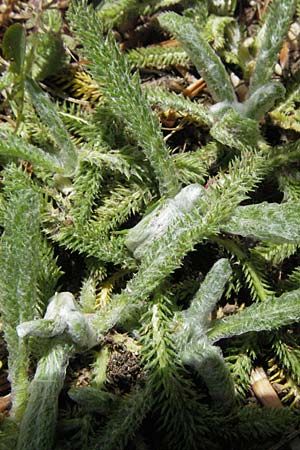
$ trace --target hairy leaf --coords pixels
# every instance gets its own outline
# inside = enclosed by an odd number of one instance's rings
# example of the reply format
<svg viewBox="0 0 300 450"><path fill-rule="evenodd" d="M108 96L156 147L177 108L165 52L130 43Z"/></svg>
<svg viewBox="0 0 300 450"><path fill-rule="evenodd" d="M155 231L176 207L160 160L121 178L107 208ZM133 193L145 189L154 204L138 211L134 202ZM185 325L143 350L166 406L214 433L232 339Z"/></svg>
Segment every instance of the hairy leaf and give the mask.
<svg viewBox="0 0 300 450"><path fill-rule="evenodd" d="M268 15L263 29L261 41L254 72L250 85L250 93L254 93L257 89L261 87L270 80L274 67L277 61L284 37L286 36L291 20L295 10L295 0L273 0L269 8Z"/></svg>
<svg viewBox="0 0 300 450"><path fill-rule="evenodd" d="M198 71L204 78L208 86L210 92L215 101L233 103L237 100L230 80L224 66L219 58L201 34L187 18L182 17L175 13L172 12L159 15L159 23L179 39L183 47L195 65Z"/></svg>
<svg viewBox="0 0 300 450"><path fill-rule="evenodd" d="M253 304L244 310L236 314L223 319L216 320L211 323L211 327L208 333L208 338L214 342L224 338L243 334L249 332L270 331L300 320L300 290L296 290L285 293L280 297L275 299L271 298L259 304Z"/></svg>
<svg viewBox="0 0 300 450"><path fill-rule="evenodd" d="M225 285L228 280L231 273L231 268L228 259L221 259L216 262L205 278L199 289L193 299L189 308L182 313L183 327L184 329L183 334L186 341L192 334L199 335L205 332L209 320L209 316L216 304L220 299L223 293Z"/></svg>
<svg viewBox="0 0 300 450"><path fill-rule="evenodd" d="M90 69L96 80L103 84L103 92L108 101L107 108L117 117L121 118L132 136L141 147L149 161L158 181L161 194L169 196L175 194L180 188L176 175L175 168L159 128L159 120L148 104L144 95L141 91L140 82L137 72L132 77L129 64L125 56L121 52L110 32L105 40L103 33L103 28L100 20L92 10L82 5L77 4L69 14L73 27L77 32L79 38L84 47L84 52L90 63ZM99 40L95 41L95 36L99 36ZM90 27L85 27L88 22Z"/></svg>
<svg viewBox="0 0 300 450"><path fill-rule="evenodd" d="M258 122L241 116L237 112L230 108L217 123L211 128L210 133L216 140L225 145L241 151L244 150L252 150L258 146L258 141L260 137Z"/></svg>
<svg viewBox="0 0 300 450"><path fill-rule="evenodd" d="M285 89L283 85L279 82L270 82L265 84L259 88L242 104L238 106L238 110L240 110L244 116L253 119L258 120L264 116L266 112L272 109L275 103L278 99L283 97L285 93Z"/></svg>
<svg viewBox="0 0 300 450"><path fill-rule="evenodd" d="M177 94L169 92L167 90L157 87L145 87L144 91L148 100L151 104L155 105L163 109L167 109L172 108L178 111L179 115L187 119L200 124L209 126L213 125L213 117L209 110L199 103L193 102L189 99Z"/></svg>
<svg viewBox="0 0 300 450"><path fill-rule="evenodd" d="M274 203L268 203L264 202L259 204L238 207L233 213L229 221L222 224L221 229L226 232L243 236L250 236L258 239L276 243L282 243L287 242L292 243L296 243L300 242L300 202L289 202L280 204Z"/></svg>
<svg viewBox="0 0 300 450"><path fill-rule="evenodd" d="M34 377L29 388L30 395L28 404L20 427L17 450L39 449L40 450L52 450L55 437L56 420L58 409L58 396L63 386L66 370L72 350L71 345L64 343L60 343L51 347L40 360Z"/></svg>
<svg viewBox="0 0 300 450"><path fill-rule="evenodd" d="M71 175L75 172L77 165L77 154L69 135L53 104L45 92L43 92L36 82L28 79L26 82L26 88L30 96L32 102L42 122L46 124L50 131L57 146L57 159L62 167L66 175Z"/></svg>
<svg viewBox="0 0 300 450"><path fill-rule="evenodd" d="M29 162L34 166L38 168L44 168L51 171L61 173L63 172L63 168L61 167L60 163L55 155L51 155L43 150L28 143L24 140L14 134L9 133L0 132L0 155L7 157L12 161L16 159L21 159L25 160Z"/></svg>

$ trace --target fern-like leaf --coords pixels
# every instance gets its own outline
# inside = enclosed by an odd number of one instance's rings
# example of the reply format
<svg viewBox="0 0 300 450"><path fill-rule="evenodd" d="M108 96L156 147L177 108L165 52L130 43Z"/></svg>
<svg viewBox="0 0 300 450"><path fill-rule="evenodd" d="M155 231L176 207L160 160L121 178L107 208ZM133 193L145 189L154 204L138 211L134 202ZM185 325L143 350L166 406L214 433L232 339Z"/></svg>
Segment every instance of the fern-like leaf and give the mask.
<svg viewBox="0 0 300 450"><path fill-rule="evenodd" d="M9 368L12 385L13 405L13 410L18 420L22 414L27 395L26 391L28 382L27 373L29 359L28 350L24 341L17 336L16 327L21 322L33 319L35 315L39 315L41 306L49 289L53 289L60 274L51 251L42 238L40 230L42 207L41 195L37 188L32 185L30 177L12 165L4 171L5 195L3 218L4 232L1 239L0 249L1 253L1 297L0 302L6 340L9 352Z"/></svg>
<svg viewBox="0 0 300 450"><path fill-rule="evenodd" d="M66 175L72 175L76 169L77 165L77 154L72 142L54 106L46 95L33 80L26 80L26 88L29 94L33 104L42 122L46 124L50 131L57 146L57 158L63 168Z"/></svg>
<svg viewBox="0 0 300 450"><path fill-rule="evenodd" d="M150 311L144 317L145 329L142 341L143 345L143 354L146 365L145 370L149 369L148 382L156 398L155 409L159 416L158 422L166 434L166 445L174 445L179 449L191 449L204 448L207 422L207 410L205 405L199 402L200 397L183 367L179 366L175 347L169 327L170 309L169 300L163 295L157 293L150 317ZM181 423L181 428L177 425Z"/></svg>
<svg viewBox="0 0 300 450"><path fill-rule="evenodd" d="M186 52L178 45L176 46L156 46L144 47L131 50L125 55L132 69L167 69L175 66L189 67L191 63L190 64L190 59Z"/></svg>
<svg viewBox="0 0 300 450"><path fill-rule="evenodd" d="M270 116L274 124L284 129L291 129L297 132L300 132L300 123L299 110L297 105L300 100L300 89L298 83L289 91L288 95L283 102L281 102L272 112L271 110Z"/></svg>
<svg viewBox="0 0 300 450"><path fill-rule="evenodd" d="M152 104L164 110L172 108L178 111L179 115L197 124L202 125L213 126L213 118L208 109L202 105L198 103L193 102L187 98L177 94L171 93L161 88L144 87L144 91L146 94L148 101Z"/></svg>
<svg viewBox="0 0 300 450"><path fill-rule="evenodd" d="M1 138L0 143L0 154L4 156L9 158L10 161L14 161L20 159L26 160L31 163L34 167L46 169L53 172L62 173L65 172L55 155L51 155L43 150L28 143L24 142L24 140L13 134L9 133L9 134L1 132L0 135Z"/></svg>
<svg viewBox="0 0 300 450"><path fill-rule="evenodd" d="M132 22L135 19L146 10L146 8L157 2L154 0L149 1L141 0L143 1L131 0L104 0L99 6L97 10L98 17L103 23L106 29L113 27L117 27L121 30L125 30Z"/></svg>
<svg viewBox="0 0 300 450"><path fill-rule="evenodd" d="M236 265L240 266L244 276L244 283L246 284L250 291L251 296L254 301L264 301L273 294L272 290L268 284L264 274L264 271L261 262L258 257L254 258L254 255L248 254L243 248L243 247L233 240L226 239L214 238L214 241L226 249L237 261L234 265L234 268ZM238 286L234 286L237 293L242 283L238 283Z"/></svg>
<svg viewBox="0 0 300 450"><path fill-rule="evenodd" d="M257 147L260 136L258 123L252 119L241 117L235 110L229 109L221 118L210 130L210 134L219 142L232 148L240 151L245 150L251 151Z"/></svg>
<svg viewBox="0 0 300 450"><path fill-rule="evenodd" d="M103 84L103 91L108 101L108 107L116 116L121 117L134 138L142 148L150 162L159 183L161 194L171 195L177 192L180 187L176 176L175 169L159 129L158 119L150 109L144 96L141 91L138 75L131 76L130 68L125 56L121 54L118 47L111 34L104 40L101 22L90 8L77 4L69 16L83 46L85 54L90 63L90 67L95 79ZM96 46L95 35L101 37ZM88 21L89 27L85 28Z"/></svg>

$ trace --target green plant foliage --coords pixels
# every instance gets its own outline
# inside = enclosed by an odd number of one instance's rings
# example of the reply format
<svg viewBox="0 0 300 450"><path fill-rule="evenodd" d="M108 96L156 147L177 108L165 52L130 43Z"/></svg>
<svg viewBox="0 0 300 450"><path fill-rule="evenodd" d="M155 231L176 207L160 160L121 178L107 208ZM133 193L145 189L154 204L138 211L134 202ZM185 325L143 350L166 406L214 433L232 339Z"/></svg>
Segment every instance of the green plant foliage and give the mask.
<svg viewBox="0 0 300 450"><path fill-rule="evenodd" d="M211 126L213 123L213 118L209 111L204 107L200 104L196 104L183 96L171 93L161 88L156 87L154 88L149 87L145 87L144 91L146 94L148 101L152 104L162 109L167 109L172 108L176 110L186 119L201 125L206 125Z"/></svg>
<svg viewBox="0 0 300 450"><path fill-rule="evenodd" d="M25 30L21 24L17 23L9 27L4 36L3 41L2 48L6 58L7 59L12 61L11 68L12 71L19 75L21 74L23 69L25 58Z"/></svg>
<svg viewBox="0 0 300 450"><path fill-rule="evenodd" d="M206 337L207 330L209 329L209 318L216 304L222 296L225 285L231 273L230 263L225 259L221 259L215 264L206 277L195 296L192 300L189 308L183 312L179 320L182 320L182 331L180 332L182 344L183 359L184 363L193 366L204 380L209 391L214 407L228 413L233 408L234 400L233 383L228 370L218 348L211 346Z"/></svg>
<svg viewBox="0 0 300 450"><path fill-rule="evenodd" d="M16 423L9 419L5 420L2 419L1 425L0 436L0 448L1 450L5 450L8 448L15 448L17 439L18 437L18 431L19 431Z"/></svg>
<svg viewBox="0 0 300 450"><path fill-rule="evenodd" d="M280 82L272 81L266 83L255 91L242 106L242 110L245 116L257 120L261 118L267 112L273 107L276 101L284 96L285 90L283 86Z"/></svg>
<svg viewBox="0 0 300 450"><path fill-rule="evenodd" d="M146 365L145 369L149 371L149 385L153 392L156 400L155 409L160 412L159 417L160 426L166 431L166 443L174 442L180 448L204 448L205 442L200 443L199 436L205 432L207 411L204 405L199 402L200 399L194 389L192 384L185 376L185 370L179 366L176 360L176 350L169 326L168 315L170 318L170 311L167 299L162 296L157 296L156 301L152 309L152 317L149 312L144 319L146 328L142 339ZM177 423L182 423L184 427L178 427Z"/></svg>
<svg viewBox="0 0 300 450"><path fill-rule="evenodd" d="M161 25L166 28L174 35L178 37L183 47L193 62L199 72L204 78L215 101L233 103L237 100L229 78L225 69L218 56L213 51L209 45L199 32L195 28L189 20L174 13L164 13L159 19Z"/></svg>
<svg viewBox="0 0 300 450"><path fill-rule="evenodd" d="M220 120L220 121L211 128L210 133L217 141L225 145L241 150L250 150L258 146L258 141L260 136L258 123L251 119L245 118L241 118L238 113L233 110L228 110Z"/></svg>
<svg viewBox="0 0 300 450"><path fill-rule="evenodd" d="M126 57L130 64L133 69L147 69L152 68L161 69L165 69L169 68L173 66L177 66L190 67L190 60L186 52L179 46L168 47L158 46L154 47L144 47L130 50L126 55Z"/></svg>
<svg viewBox="0 0 300 450"><path fill-rule="evenodd" d="M35 79L42 80L62 69L68 60L64 45L64 39L66 36L61 31L62 26L61 15L58 10L53 9L34 14L33 21L36 26L35 32L26 37L25 27L19 23L15 23L8 28L5 33L2 45L2 49L5 56L10 63L9 70L13 72L15 76L14 88L11 91L11 86L5 85L7 92L8 101L12 109L16 109L17 121L16 126L17 130L23 119L23 114L25 87L25 79L30 76Z"/></svg>
<svg viewBox="0 0 300 450"><path fill-rule="evenodd" d="M281 102L278 107L271 111L270 115L274 123L285 129L290 129L298 132L300 131L299 120L299 110L296 105L300 99L300 91L297 83L289 94L285 101Z"/></svg>
<svg viewBox="0 0 300 450"><path fill-rule="evenodd" d="M226 363L228 366L233 378L236 395L238 399L244 399L249 391L250 387L250 374L253 367L252 358L256 356L253 351L250 353L247 348L241 350L237 348L232 349L234 354L230 355L225 358ZM248 353L252 354L251 357Z"/></svg>
<svg viewBox="0 0 300 450"><path fill-rule="evenodd" d="M117 396L106 391L91 387L87 387L83 388L73 388L68 391L70 398L85 408L90 411L95 411L99 413L105 414L105 415L109 413L109 409L112 405L116 404L121 401Z"/></svg>
<svg viewBox="0 0 300 450"><path fill-rule="evenodd" d="M0 144L1 165L0 220L2 231L0 242L0 311L8 354L8 368L12 389L12 409L0 432L1 446L23 450L106 450L153 449L204 450L266 449L299 426L299 414L294 407L300 398L299 335L300 304L299 247L299 147L297 127L298 88L292 76L271 77L296 6L293 0L272 0L259 25L251 14L258 5L226 0L166 0L149 2L133 0L73 1L64 15L59 1L43 5L44 10L30 11L30 22L6 28L3 45ZM251 407L251 372L258 363L265 368L272 383L276 382L284 408ZM173 47L159 45L168 38L167 31L181 43ZM64 67L71 55L73 63Z"/></svg>
<svg viewBox="0 0 300 450"><path fill-rule="evenodd" d="M192 152L175 154L173 157L175 164L177 172L182 183L187 185L195 183L203 184L204 181L208 174L209 168L216 162L218 149L214 142L212 145L208 144L208 146L196 150Z"/></svg>
<svg viewBox="0 0 300 450"><path fill-rule="evenodd" d="M233 261L235 261L234 268L240 270L243 275L243 282L236 282L234 286L230 286L229 293L227 292L228 297L232 288L236 294L244 284L248 287L251 296L254 301L263 301L273 294L272 290L268 284L264 272L266 265L262 263L262 260L258 257L259 253L252 252L252 253L247 252L244 248L232 239L226 239L214 238L215 242L222 246L227 250Z"/></svg>
<svg viewBox="0 0 300 450"><path fill-rule="evenodd" d="M247 445L247 435L249 439L260 440L277 436L277 443L284 430L286 425L290 426L298 421L288 408L265 408L263 411L261 408L253 407L246 407L241 410L239 417L236 433L242 435L245 443L244 445ZM251 434L249 434L249 429L248 425L251 421L252 427ZM250 444L250 449L255 449L255 445Z"/></svg>
<svg viewBox="0 0 300 450"><path fill-rule="evenodd" d="M247 308L243 311L236 315L231 316L225 319L221 319L212 324L211 330L209 332L209 337L214 341L236 335L242 334L253 331L261 331L273 329L283 326L298 320L299 314L299 291L295 290L284 294L278 299L271 298L260 304L254 304Z"/></svg>
<svg viewBox="0 0 300 450"><path fill-rule="evenodd" d="M26 40L24 27L21 24L15 23L8 28L5 33L3 38L2 49L5 56L10 62L10 69L14 75L15 79L14 88L12 94L16 105L17 117L17 125L19 125L22 117L24 102L24 92L25 70L25 62Z"/></svg>
<svg viewBox="0 0 300 450"><path fill-rule="evenodd" d="M61 344L56 346L48 351L40 360L34 378L29 387L29 401L20 428L17 450L24 450L30 448L38 448L42 450L51 448L53 446L58 403L58 396L63 384L67 364L69 360L70 346L66 344Z"/></svg>
<svg viewBox="0 0 300 450"><path fill-rule="evenodd" d="M225 31L227 26L233 23L234 19L231 17L222 17L218 16L210 15L205 27L204 36L209 43L212 44L213 48L217 50L224 48L226 41Z"/></svg>
<svg viewBox="0 0 300 450"><path fill-rule="evenodd" d="M69 359L74 352L76 346L80 348L88 348L94 346L96 342L96 335L89 327L87 318L78 311L74 302L74 297L69 293L59 293L50 299L44 318L39 320L24 322L17 327L18 336L22 338L29 335L47 338L53 338L65 332L66 340L58 338L50 341L44 354L39 360L35 374L29 388L29 400L21 423L17 449L35 448L47 449L53 445L58 404L58 396L62 388Z"/></svg>
<svg viewBox="0 0 300 450"><path fill-rule="evenodd" d="M161 134L158 129L158 120L149 108L145 99L141 92L137 75L131 76L129 65L124 55L121 54L110 33L106 39L102 38L102 42L95 45L94 35L103 35L101 22L96 15L83 6L78 5L73 10L73 18L70 14L74 28L81 37L85 50L86 57L92 62L91 70L96 80L104 84L104 93L108 101L109 109L117 116L121 117L127 127L148 158L159 182L161 193L167 195L174 194L179 188L174 168ZM90 21L90 27L86 28L86 21Z"/></svg>
<svg viewBox="0 0 300 450"><path fill-rule="evenodd" d="M299 355L300 349L296 342L291 337L290 342L285 342L279 335L275 339L273 345L274 350L276 355L278 359L282 365L288 372L297 384L299 384Z"/></svg>
<svg viewBox="0 0 300 450"><path fill-rule="evenodd" d="M47 123L47 126L50 130L54 141L58 149L57 158L63 168L66 175L72 174L75 170L77 165L77 155L75 149L63 124L53 105L47 96L32 79L26 82L26 88L29 94L34 107L42 122Z"/></svg>
<svg viewBox="0 0 300 450"><path fill-rule="evenodd" d="M111 1L105 0L100 3L97 9L97 13L99 18L104 24L105 28L116 27L122 30L126 29L131 23L135 19L141 14L145 11L146 7L150 6L152 3L156 4L156 1L150 1L141 0L143 1L131 0L115 0Z"/></svg>
<svg viewBox="0 0 300 450"><path fill-rule="evenodd" d="M54 75L61 70L66 65L68 58L65 49L66 41L71 46L70 38L62 31L63 26L62 21L62 16L60 11L55 9L49 9L44 11L41 18L44 27L39 27L36 32L32 34L27 38L27 42L34 52L34 60L32 66L32 77L37 80L43 80L50 76Z"/></svg>
<svg viewBox="0 0 300 450"><path fill-rule="evenodd" d="M257 254L262 257L273 265L278 265L286 259L295 254L298 248L298 244L291 244L287 243L281 244L275 244L271 242L267 242L257 246L253 250L254 257Z"/></svg>
<svg viewBox="0 0 300 450"><path fill-rule="evenodd" d="M222 226L222 230L232 234L238 234L244 236L250 236L254 238L275 243L285 243L297 244L299 239L299 225L298 224L299 204L295 202L288 202L281 204L263 203L256 205L241 206L237 208L227 224Z"/></svg>
<svg viewBox="0 0 300 450"><path fill-rule="evenodd" d="M196 326L193 323L196 317L197 325L200 330L203 326L203 330L207 329L208 323L208 319L214 308L217 301L219 301L223 293L224 287L231 273L231 267L227 259L221 259L215 264L213 268L206 277L200 288L192 300L189 309L183 312L183 319L186 323L188 328ZM187 328L184 332L188 337L190 333Z"/></svg>
<svg viewBox="0 0 300 450"><path fill-rule="evenodd" d="M268 15L264 24L260 37L259 50L252 79L250 86L250 92L253 93L262 86L269 80L272 73L280 51L284 37L285 37L293 15L295 11L295 0L287 0L285 1L273 1L269 9Z"/></svg>
<svg viewBox="0 0 300 450"><path fill-rule="evenodd" d="M179 39L198 71L204 78L208 86L210 93L217 104L213 106L213 112L220 118L231 106L237 113L250 118L259 119L270 109L274 106L275 101L284 95L284 87L279 83L270 82L270 78L274 68L285 35L294 10L294 4L293 0L282 2L280 8L272 7L271 11L268 15L268 19L265 25L266 31L262 34L266 37L261 43L261 50L257 59L256 68L253 74L250 85L249 95L246 101L242 105L237 100L231 82L224 66L218 56L207 43L203 35L193 26L191 22L175 13L167 13L161 16L160 21L161 25L167 29ZM274 30L270 31L273 20L277 20L278 27L273 35ZM221 43L215 45L215 49L222 44L222 40ZM280 13L284 15L279 18ZM222 18L221 23L226 19ZM273 37L270 39L271 33ZM264 63L268 60L268 64Z"/></svg>
<svg viewBox="0 0 300 450"><path fill-rule="evenodd" d="M32 164L38 168L42 168L49 171L61 173L63 172L63 168L61 167L60 163L55 155L51 155L42 149L36 147L26 142L17 136L13 134L8 134L0 132L1 139L0 146L0 154L5 157L7 157L11 162L11 160L15 161L19 159L30 161Z"/></svg>
<svg viewBox="0 0 300 450"><path fill-rule="evenodd" d="M16 335L16 326L21 322L33 319L39 312L41 302L45 301L44 295L54 288L60 273L56 267L52 252L43 241L40 231L41 202L40 193L26 174L12 165L8 167L4 173L5 187L5 204L3 220L4 232L1 238L1 309L6 339L10 356L9 366L14 402L14 414L19 421L22 414L27 395L29 354L24 341Z"/></svg>
<svg viewBox="0 0 300 450"><path fill-rule="evenodd" d="M127 395L126 400L118 404L118 408L112 411L112 413L105 427L102 431L99 443L99 437L97 440L94 448L101 448L107 450L114 448L125 448L127 443L133 438L137 430L140 426L147 413L153 405L154 401L150 391L146 389L140 389L138 388Z"/></svg>

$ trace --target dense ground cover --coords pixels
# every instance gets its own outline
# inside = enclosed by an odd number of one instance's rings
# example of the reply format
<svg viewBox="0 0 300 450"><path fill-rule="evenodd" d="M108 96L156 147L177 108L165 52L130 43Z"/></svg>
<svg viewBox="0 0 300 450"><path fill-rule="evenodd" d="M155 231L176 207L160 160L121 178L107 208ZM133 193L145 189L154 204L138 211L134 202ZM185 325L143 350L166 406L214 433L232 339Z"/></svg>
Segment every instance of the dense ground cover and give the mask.
<svg viewBox="0 0 300 450"><path fill-rule="evenodd" d="M299 1L159 0L153 1L121 0L97 2L35 1L6 1L0 10L2 47L1 66L0 156L1 164L0 221L2 232L0 245L1 377L1 417L0 448L37 449L240 449L287 449L296 445L299 427L300 365L300 269L299 74Z"/></svg>

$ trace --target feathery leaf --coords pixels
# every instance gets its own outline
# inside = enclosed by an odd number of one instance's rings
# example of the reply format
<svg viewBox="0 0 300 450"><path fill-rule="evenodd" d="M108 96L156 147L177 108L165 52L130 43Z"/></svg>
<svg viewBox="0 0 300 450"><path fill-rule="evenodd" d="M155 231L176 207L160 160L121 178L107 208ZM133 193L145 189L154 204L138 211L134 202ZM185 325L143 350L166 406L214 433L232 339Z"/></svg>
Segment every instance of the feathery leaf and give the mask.
<svg viewBox="0 0 300 450"><path fill-rule="evenodd" d="M58 151L56 155L57 159L64 170L65 175L71 175L75 172L77 165L77 154L72 142L54 106L48 97L40 88L36 82L28 79L26 82L26 88L29 94L34 107L43 123L46 124L50 131L57 146Z"/></svg>
<svg viewBox="0 0 300 450"><path fill-rule="evenodd" d="M121 118L133 137L141 147L150 162L158 181L161 193L168 196L178 192L180 187L176 175L174 165L170 157L159 128L158 118L151 110L141 90L139 79L137 75L131 76L130 67L125 57L120 51L111 34L104 39L101 21L90 8L77 4L69 14L72 25L84 47L84 52L90 63L90 69L95 79L103 84L103 92L108 101L107 106L116 116ZM94 36L100 36L96 44ZM85 27L88 21L89 27Z"/></svg>

